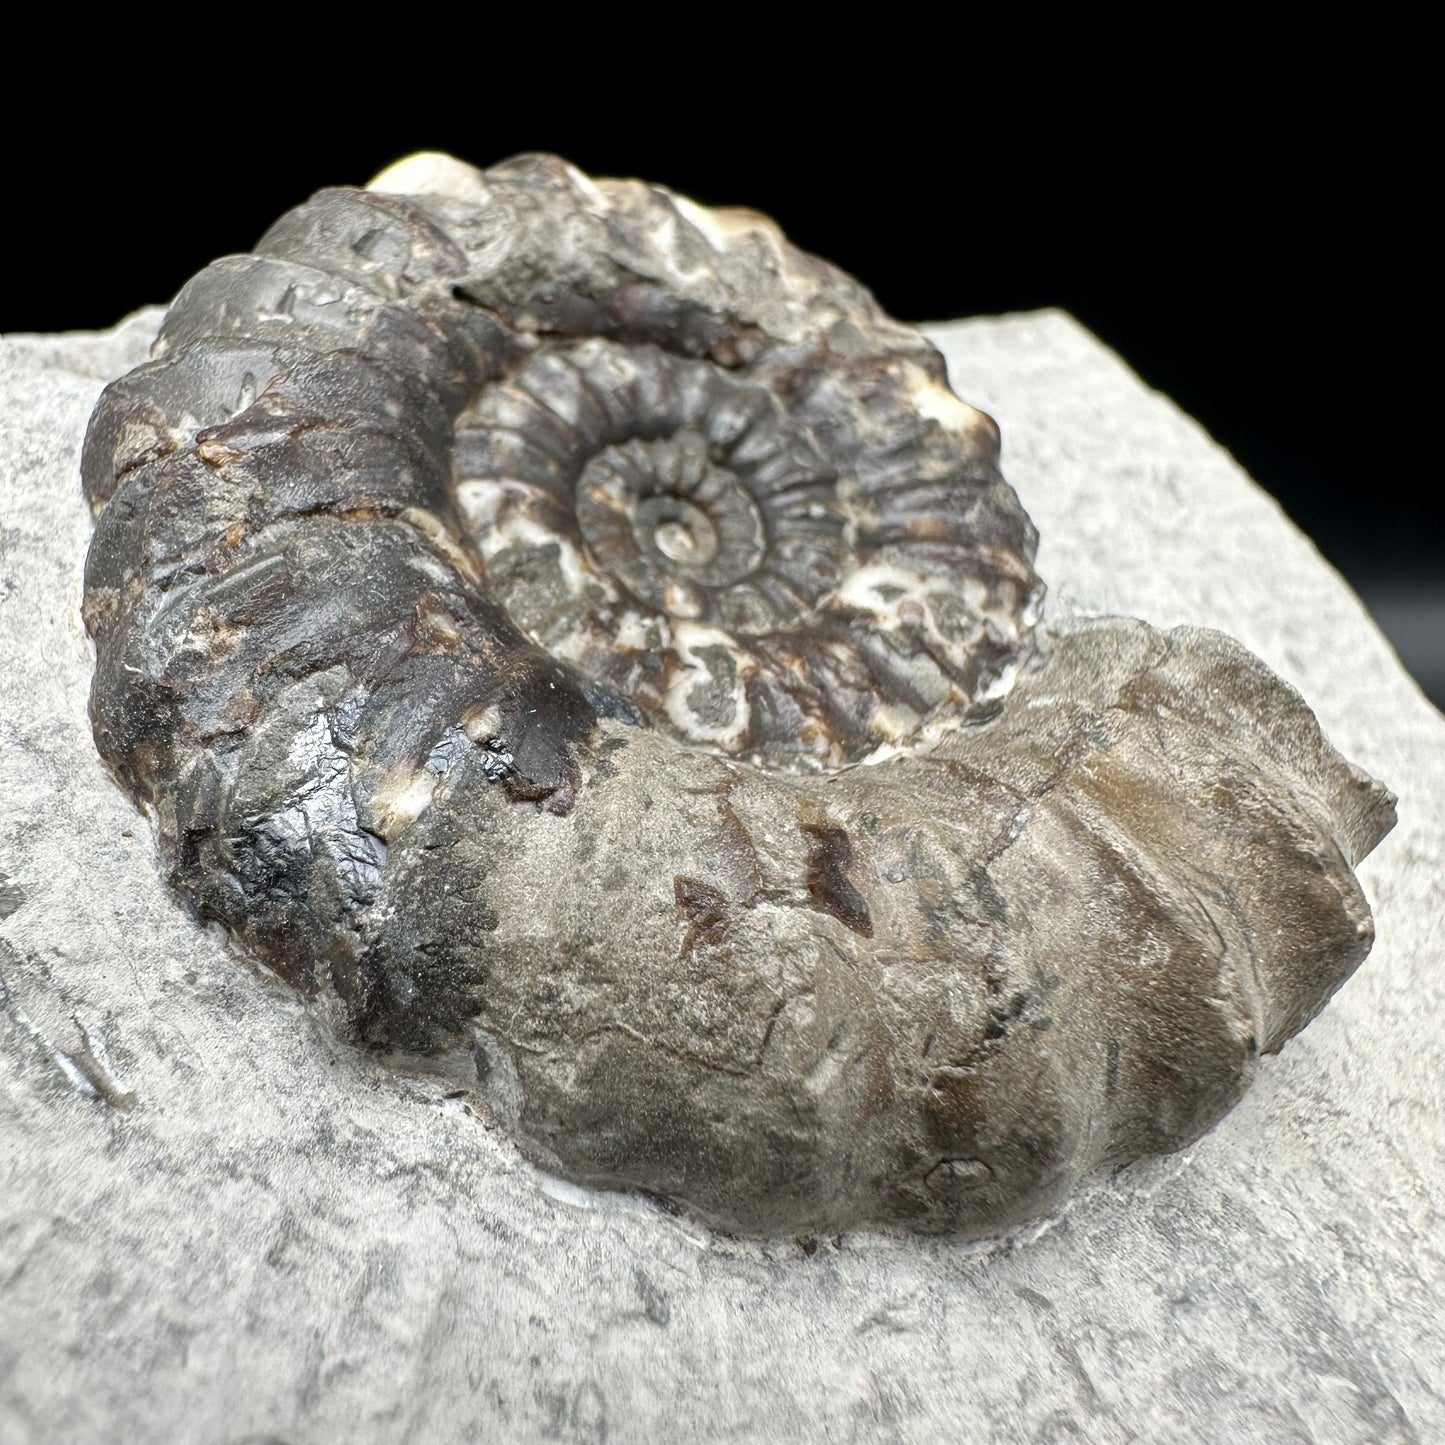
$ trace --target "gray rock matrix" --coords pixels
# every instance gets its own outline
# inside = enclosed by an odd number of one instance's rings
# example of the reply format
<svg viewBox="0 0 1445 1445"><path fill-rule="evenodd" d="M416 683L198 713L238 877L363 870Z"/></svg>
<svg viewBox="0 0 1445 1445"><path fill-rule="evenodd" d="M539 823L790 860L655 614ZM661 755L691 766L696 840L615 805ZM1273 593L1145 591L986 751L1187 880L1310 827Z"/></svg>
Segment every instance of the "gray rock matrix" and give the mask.
<svg viewBox="0 0 1445 1445"><path fill-rule="evenodd" d="M1379 929L1376 950L1311 1027L1265 1066L1235 1112L1188 1151L1097 1179L1047 1224L989 1247L864 1234L741 1245L626 1196L591 1195L541 1175L439 1083L403 1077L335 1042L299 1001L188 921L165 889L150 834L96 758L84 709L92 662L79 617L80 572L91 525L75 476L83 427L103 383L142 361L160 316L151 311L102 337L16 338L0 347L0 778L0 1168L0 1443L113 1439L250 1441L413 1440L1435 1440L1444 1432L1441 1226L1445 725L1408 680L1356 601L1225 455L1065 316L1046 314L933 328L955 387L1002 423L1007 473L1039 528L1051 619L1115 614L1224 629L1305 693L1332 743L1400 793L1400 826L1359 869Z"/></svg>

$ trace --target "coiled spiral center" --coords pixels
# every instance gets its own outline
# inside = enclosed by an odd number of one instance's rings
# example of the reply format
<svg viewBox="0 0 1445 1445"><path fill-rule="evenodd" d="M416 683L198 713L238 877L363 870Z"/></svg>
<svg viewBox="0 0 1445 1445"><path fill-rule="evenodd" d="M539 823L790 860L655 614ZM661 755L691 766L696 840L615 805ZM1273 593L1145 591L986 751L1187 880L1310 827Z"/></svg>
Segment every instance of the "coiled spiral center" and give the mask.
<svg viewBox="0 0 1445 1445"><path fill-rule="evenodd" d="M575 506L580 533L600 568L620 581L637 602L654 607L673 617L692 620L729 611L725 599L710 599L706 593L730 587L755 573L764 559L768 543L761 512L733 472L712 462L705 436L687 428L668 437L645 441L637 438L604 449L585 463L578 485Z"/></svg>

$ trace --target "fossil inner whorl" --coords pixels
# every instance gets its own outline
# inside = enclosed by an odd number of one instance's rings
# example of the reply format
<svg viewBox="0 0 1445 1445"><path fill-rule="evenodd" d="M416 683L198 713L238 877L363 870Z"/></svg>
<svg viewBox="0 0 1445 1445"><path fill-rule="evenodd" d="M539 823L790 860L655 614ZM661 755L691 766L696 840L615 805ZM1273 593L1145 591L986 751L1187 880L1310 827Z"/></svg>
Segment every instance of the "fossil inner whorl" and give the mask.
<svg viewBox="0 0 1445 1445"><path fill-rule="evenodd" d="M904 742L929 718L964 718L1003 690L1027 631L1030 541L1025 525L1012 540L1012 566L976 568L981 542L972 529L981 498L1001 486L986 459L930 480L925 446L888 459L893 470L910 460L924 473L909 486L866 489L857 474L856 436L828 413L837 404L826 387L799 388L795 377L745 377L712 361L597 338L536 348L477 398L460 421L456 457L460 500L498 596L532 639L620 693L681 739L773 765L828 767L856 761L882 745Z"/></svg>
<svg viewBox="0 0 1445 1445"><path fill-rule="evenodd" d="M635 600L676 618L694 620L715 615L737 630L752 630L760 608L737 585L757 577L768 553L769 540L760 508L726 459L714 460L706 438L694 430L682 430L669 437L610 445L587 462L578 484L577 516L590 558L620 581Z"/></svg>

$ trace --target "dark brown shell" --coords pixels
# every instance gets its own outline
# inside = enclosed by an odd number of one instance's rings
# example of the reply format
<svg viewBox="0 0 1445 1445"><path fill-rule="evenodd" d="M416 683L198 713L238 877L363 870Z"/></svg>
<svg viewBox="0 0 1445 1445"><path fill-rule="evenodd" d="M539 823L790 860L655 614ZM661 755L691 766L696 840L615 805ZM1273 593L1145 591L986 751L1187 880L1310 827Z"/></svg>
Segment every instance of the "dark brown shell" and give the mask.
<svg viewBox="0 0 1445 1445"><path fill-rule="evenodd" d="M1388 796L1329 751L1300 700L1227 639L1116 622L1066 634L1034 659L1034 530L998 470L997 429L949 392L940 355L841 272L790 247L763 217L703 209L640 182L591 181L554 157L523 157L485 172L423 156L361 190L326 190L276 223L250 256L223 258L188 283L167 314L152 361L105 390L87 436L83 481L98 515L84 601L98 656L92 706L97 742L135 798L155 810L176 886L367 1045L459 1066L534 1157L580 1181L662 1192L730 1228L763 1231L879 1223L984 1234L1044 1209L1087 1167L1187 1142L1237 1097L1257 1055L1301 1027L1369 948L1369 914L1349 869L1389 825Z"/></svg>

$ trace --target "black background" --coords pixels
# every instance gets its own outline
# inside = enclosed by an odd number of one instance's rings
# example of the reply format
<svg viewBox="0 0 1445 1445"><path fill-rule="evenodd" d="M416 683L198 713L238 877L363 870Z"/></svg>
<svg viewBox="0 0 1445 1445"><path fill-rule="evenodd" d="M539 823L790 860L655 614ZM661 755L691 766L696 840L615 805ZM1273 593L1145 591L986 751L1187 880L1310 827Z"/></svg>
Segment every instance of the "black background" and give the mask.
<svg viewBox="0 0 1445 1445"><path fill-rule="evenodd" d="M544 70L501 83L496 60L465 53L433 61L437 78L403 86L379 67L302 105L282 77L230 72L218 91L204 55L177 88L112 119L82 157L43 145L17 146L7 160L9 190L23 202L24 225L8 224L10 285L0 295L0 331L103 328L141 304L165 300L213 256L247 249L275 217L324 183L359 183L412 149L445 149L483 165L520 150L555 150L591 173L645 176L712 204L743 204L771 213L794 240L865 279L891 313L916 321L1057 305L1070 311L1202 423L1264 485L1360 592L1437 703L1445 704L1445 534L1436 469L1421 444L1434 401L1427 173L1410 165L1411 124L1364 51L1319 63L1299 53L1272 57L1248 74L1226 54L1187 86L1169 70L1147 89L1129 72L1007 70L980 82L960 55L929 81L861 53L798 80L782 56L744 70L650 63L639 81L635 56L560 76Z"/></svg>

